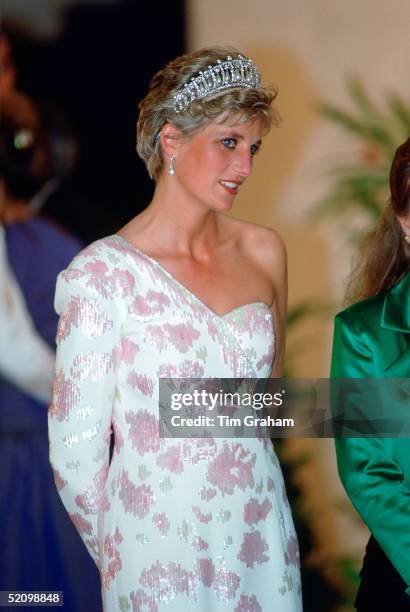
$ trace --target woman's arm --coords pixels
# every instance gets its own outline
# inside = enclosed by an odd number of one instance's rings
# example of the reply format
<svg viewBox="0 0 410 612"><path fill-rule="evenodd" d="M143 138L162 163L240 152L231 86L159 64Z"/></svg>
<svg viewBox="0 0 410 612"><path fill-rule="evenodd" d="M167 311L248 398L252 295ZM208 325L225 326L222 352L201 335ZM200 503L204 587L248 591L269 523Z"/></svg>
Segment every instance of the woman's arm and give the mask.
<svg viewBox="0 0 410 612"><path fill-rule="evenodd" d="M0 372L2 376L41 402L48 404L51 399L52 384L54 367L54 353L48 345L38 334L34 327L20 290L9 266L7 260L4 230L0 224Z"/></svg>
<svg viewBox="0 0 410 612"><path fill-rule="evenodd" d="M274 360L270 378L282 378L285 355L285 335L287 311L287 257L286 248L280 236L276 231L263 227L252 225L247 238L247 248L248 254L262 273L267 286L269 286L274 327Z"/></svg>
<svg viewBox="0 0 410 612"><path fill-rule="evenodd" d="M56 372L53 402L49 411L50 458L54 471L56 484L63 502L90 553L98 566L100 558L98 521L101 511L109 507L109 502L105 496L104 489L108 471L112 411L116 388L116 371L120 353L121 328L122 320L116 295L115 270L111 271L112 263L93 258L87 260L85 256L80 254L66 271L60 274L57 285L55 305L60 317L57 336Z"/></svg>
<svg viewBox="0 0 410 612"><path fill-rule="evenodd" d="M400 466L396 464L389 451L393 443L392 439L372 438L342 438L336 440L337 461L341 480L354 506L392 563L408 585L407 593L410 593L410 490L403 483L404 476ZM381 377L381 373L377 371L371 350L355 326L355 322L347 311L336 317L335 324L331 374L332 378L374 378Z"/></svg>
<svg viewBox="0 0 410 612"><path fill-rule="evenodd" d="M271 308L275 327L275 357L271 374L271 378L282 378L285 357L287 305L288 292L287 271L287 258L286 249L281 239L275 233L275 239L273 243L272 262L271 274L272 274L274 290L274 300Z"/></svg>

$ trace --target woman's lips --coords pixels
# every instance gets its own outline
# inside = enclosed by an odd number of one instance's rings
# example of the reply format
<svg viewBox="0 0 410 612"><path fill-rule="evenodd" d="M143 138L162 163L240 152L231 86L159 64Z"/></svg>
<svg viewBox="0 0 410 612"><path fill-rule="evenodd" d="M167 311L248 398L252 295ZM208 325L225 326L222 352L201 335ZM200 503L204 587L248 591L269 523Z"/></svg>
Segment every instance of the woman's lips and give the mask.
<svg viewBox="0 0 410 612"><path fill-rule="evenodd" d="M238 192L239 187L241 183L240 183L236 181L229 181L221 180L219 182L224 189L229 193L232 195L236 195Z"/></svg>

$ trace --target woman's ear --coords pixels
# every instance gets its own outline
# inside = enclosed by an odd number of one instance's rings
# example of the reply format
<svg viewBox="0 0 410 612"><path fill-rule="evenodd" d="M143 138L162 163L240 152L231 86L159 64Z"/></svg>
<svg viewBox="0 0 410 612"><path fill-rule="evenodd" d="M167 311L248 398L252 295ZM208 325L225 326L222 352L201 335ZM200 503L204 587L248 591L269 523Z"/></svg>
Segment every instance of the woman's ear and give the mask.
<svg viewBox="0 0 410 612"><path fill-rule="evenodd" d="M410 214L406 216L399 216L397 217L402 229L404 235L404 239L409 246L410 244Z"/></svg>
<svg viewBox="0 0 410 612"><path fill-rule="evenodd" d="M161 147L165 154L169 157L176 156L181 143L182 137L181 131L170 123L166 123L161 130L160 137Z"/></svg>
<svg viewBox="0 0 410 612"><path fill-rule="evenodd" d="M408 235L410 234L410 214L406 216L398 216L398 220L405 234Z"/></svg>

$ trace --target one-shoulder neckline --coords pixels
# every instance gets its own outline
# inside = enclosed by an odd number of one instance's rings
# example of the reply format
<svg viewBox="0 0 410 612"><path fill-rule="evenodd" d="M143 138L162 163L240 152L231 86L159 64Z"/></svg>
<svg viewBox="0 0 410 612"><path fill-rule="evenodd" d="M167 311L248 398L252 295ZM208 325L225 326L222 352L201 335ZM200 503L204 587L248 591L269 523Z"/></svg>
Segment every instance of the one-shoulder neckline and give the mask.
<svg viewBox="0 0 410 612"><path fill-rule="evenodd" d="M194 300L215 317L222 320L245 308L256 307L264 307L272 317L271 307L265 302L261 300L247 303L241 304L222 314L219 313L209 306L190 289L180 281L157 260L142 250L125 238L119 234L115 233L108 238L118 239L125 245L153 264L157 268L167 277Z"/></svg>

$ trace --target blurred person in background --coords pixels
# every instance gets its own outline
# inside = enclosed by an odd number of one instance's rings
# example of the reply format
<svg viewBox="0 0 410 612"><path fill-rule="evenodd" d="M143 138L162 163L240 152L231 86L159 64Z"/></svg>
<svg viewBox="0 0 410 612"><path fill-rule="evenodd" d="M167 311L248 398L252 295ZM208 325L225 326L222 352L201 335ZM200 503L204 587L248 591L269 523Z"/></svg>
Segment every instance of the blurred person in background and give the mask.
<svg viewBox="0 0 410 612"><path fill-rule="evenodd" d="M54 352L36 331L16 280L9 265L6 251L5 234L3 226L3 215L5 204L5 196L1 192L0 197L0 375L43 403L49 403L51 397L52 381L54 365ZM0 36L0 115L2 111L2 101L13 99L15 91L15 69L7 36L2 32ZM32 120L34 115L30 114Z"/></svg>
<svg viewBox="0 0 410 612"><path fill-rule="evenodd" d="M47 417L46 395L41 398L32 388L24 392L12 383L10 377L0 379L0 463L2 467L2 477L0 481L0 513L2 520L0 531L0 590L55 590L64 592L64 609L74 612L100 609L99 577L82 543L65 512L56 490L48 460ZM54 178L53 152L47 134L43 129L35 104L22 93L10 87L1 93L0 156L0 197L4 226L5 256L22 295L36 330L46 344L54 350L57 320L53 307L53 300L56 278L80 248L79 242L57 226L43 219L34 218L32 203L47 183ZM14 383L24 376L25 360L15 359ZM31 346L27 341L27 359L34 359L35 355L29 353Z"/></svg>
<svg viewBox="0 0 410 612"><path fill-rule="evenodd" d="M357 275L354 279L355 295L362 299L339 314L335 321L331 376L335 378L410 378L410 138L398 148L391 166L390 181L391 197L378 227L370 239ZM361 581L355 604L358 612L374 612L378 610L410 612L410 440L405 438L374 438L345 438L336 441L337 458L340 477L352 502L371 533L360 575Z"/></svg>
<svg viewBox="0 0 410 612"><path fill-rule="evenodd" d="M115 234L93 243L59 276L55 304L60 315L54 399L49 411L50 455L62 499L101 573L104 610L201 611L265 611L298 612L302 610L298 544L279 462L269 439L168 439L161 437L158 416L158 385L160 377L230 378L282 376L287 295L286 254L281 240L275 231L227 217L242 184L251 176L253 159L277 114L272 105L277 92L263 86L257 66L234 49L211 47L176 58L152 77L148 94L141 103L137 131L137 149L156 183L154 197L147 209ZM115 430L113 458L109 461L110 430ZM72 446L63 443L70 435L76 439ZM185 95L186 83L193 88Z"/></svg>
<svg viewBox="0 0 410 612"><path fill-rule="evenodd" d="M0 212L0 376L9 381L26 393L32 396L39 401L48 404L51 399L52 383L54 368L54 352L38 334L35 329L22 295L7 260L4 230L1 223L1 210Z"/></svg>

